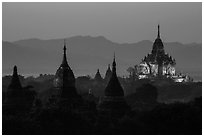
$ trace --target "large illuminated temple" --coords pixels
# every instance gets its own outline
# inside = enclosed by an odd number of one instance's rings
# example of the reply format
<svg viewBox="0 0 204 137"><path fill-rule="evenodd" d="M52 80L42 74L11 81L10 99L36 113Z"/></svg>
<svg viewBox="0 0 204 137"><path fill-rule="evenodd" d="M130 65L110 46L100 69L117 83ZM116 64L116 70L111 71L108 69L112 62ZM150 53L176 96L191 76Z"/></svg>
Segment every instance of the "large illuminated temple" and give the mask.
<svg viewBox="0 0 204 137"><path fill-rule="evenodd" d="M176 75L175 64L176 66L176 60L174 59L166 53L165 52L163 43L160 37L160 27L158 24L158 34L156 39L153 44L153 48L150 54L146 54L148 55L144 57L139 65L139 79L154 77L169 77L175 79L176 82L178 80L180 81L178 82L185 80L185 78L184 78ZM180 80L179 80L179 77L180 77Z"/></svg>

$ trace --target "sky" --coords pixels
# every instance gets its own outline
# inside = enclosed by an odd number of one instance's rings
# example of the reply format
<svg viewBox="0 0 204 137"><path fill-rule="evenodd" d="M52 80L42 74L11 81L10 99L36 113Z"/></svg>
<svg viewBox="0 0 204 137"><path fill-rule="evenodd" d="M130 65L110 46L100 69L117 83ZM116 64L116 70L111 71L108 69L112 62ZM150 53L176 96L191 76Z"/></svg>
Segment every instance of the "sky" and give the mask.
<svg viewBox="0 0 204 137"><path fill-rule="evenodd" d="M93 36L103 36L114 42L121 43L132 43L144 40L149 40L153 41L155 39L157 30L157 25L159 22L162 41L168 42L180 42L185 44L194 42L198 43L202 43L202 3L161 3L148 3L150 2L142 3L135 2L133 3L4 3L2 5L2 40L11 42L19 40L32 38L47 39L65 38L80 35L84 36L88 35Z"/></svg>

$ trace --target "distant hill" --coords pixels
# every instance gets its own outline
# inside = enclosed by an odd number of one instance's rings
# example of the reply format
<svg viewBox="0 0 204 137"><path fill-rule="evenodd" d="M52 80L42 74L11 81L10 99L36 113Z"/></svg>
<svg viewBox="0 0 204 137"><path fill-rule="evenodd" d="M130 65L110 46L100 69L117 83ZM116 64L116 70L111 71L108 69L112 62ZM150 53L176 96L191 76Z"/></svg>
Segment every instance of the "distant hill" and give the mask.
<svg viewBox="0 0 204 137"><path fill-rule="evenodd" d="M74 37L66 38L67 46L67 55L68 61L76 76L83 75L89 75L93 76L99 67L103 77L108 65L112 63L113 57L113 53L116 52L117 70L119 76L128 75L126 70L129 66L133 66L139 63L144 56L151 52L152 48L153 42L146 40L141 41L136 43L127 43L121 44L113 42L109 40L102 36L95 37L87 36L76 36ZM12 73L12 69L15 64L19 67L19 73L28 74L55 73L60 64L62 60L63 46L63 39L39 40L41 39L28 39L12 42L2 42L3 68L3 74L8 74ZM197 79L201 80L202 64L202 44L190 43L192 44L183 44L176 42L172 42L170 43L164 43L165 51L171 55L176 59L177 65L177 70L181 70L188 73Z"/></svg>

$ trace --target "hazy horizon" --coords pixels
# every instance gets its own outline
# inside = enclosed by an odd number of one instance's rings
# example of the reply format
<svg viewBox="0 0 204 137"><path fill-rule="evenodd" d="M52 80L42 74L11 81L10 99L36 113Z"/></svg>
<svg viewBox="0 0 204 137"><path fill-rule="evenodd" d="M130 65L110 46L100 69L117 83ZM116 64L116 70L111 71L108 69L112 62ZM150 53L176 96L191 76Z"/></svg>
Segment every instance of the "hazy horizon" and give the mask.
<svg viewBox="0 0 204 137"><path fill-rule="evenodd" d="M65 37L61 38L45 39L33 37L30 38L20 39L13 41L7 41L3 40L1 41L13 43L20 41L29 40L39 40L46 41L60 39L66 39L64 40L74 37L93 37L91 38L103 37L108 40L115 43L120 44L132 44L144 41L149 41L154 42L155 38L154 40L144 39L142 39L137 41L129 42L118 42L112 41L112 40L107 38L104 36L100 35L96 36L86 35L74 35L76 36ZM163 43L172 43L176 42L187 45L190 44L194 43L196 44L202 44L202 42L200 43L199 42L195 42L183 43L179 41L163 41Z"/></svg>

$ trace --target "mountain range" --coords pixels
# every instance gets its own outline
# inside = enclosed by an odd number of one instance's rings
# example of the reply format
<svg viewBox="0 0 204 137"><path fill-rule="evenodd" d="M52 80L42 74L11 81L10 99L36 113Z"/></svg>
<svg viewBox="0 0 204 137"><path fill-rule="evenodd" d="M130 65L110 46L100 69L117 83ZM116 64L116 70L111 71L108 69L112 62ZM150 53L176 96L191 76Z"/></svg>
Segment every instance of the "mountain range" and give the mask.
<svg viewBox="0 0 204 137"><path fill-rule="evenodd" d="M104 76L108 65L112 63L114 51L116 55L117 71L119 76L128 76L127 70L128 67L133 66L140 63L143 58L152 51L153 42L149 40L145 40L134 43L119 43L113 42L102 36L93 37L91 36L75 36L73 37L66 38L67 52L67 56L68 62L73 71L76 76L85 75L89 75L93 76L99 68L102 76ZM46 73L47 74L55 74L56 70L61 64L63 51L64 39L59 38L59 39L42 40L40 39L28 39L11 42L3 41L2 44L2 65L3 75L12 74L12 70L14 65L18 66L19 73L25 75L37 75ZM164 42L165 52L172 56L172 57L176 59L176 69L178 73L181 72L187 74L196 79L201 81L202 67L202 44L193 43L189 44L184 44L177 42Z"/></svg>

